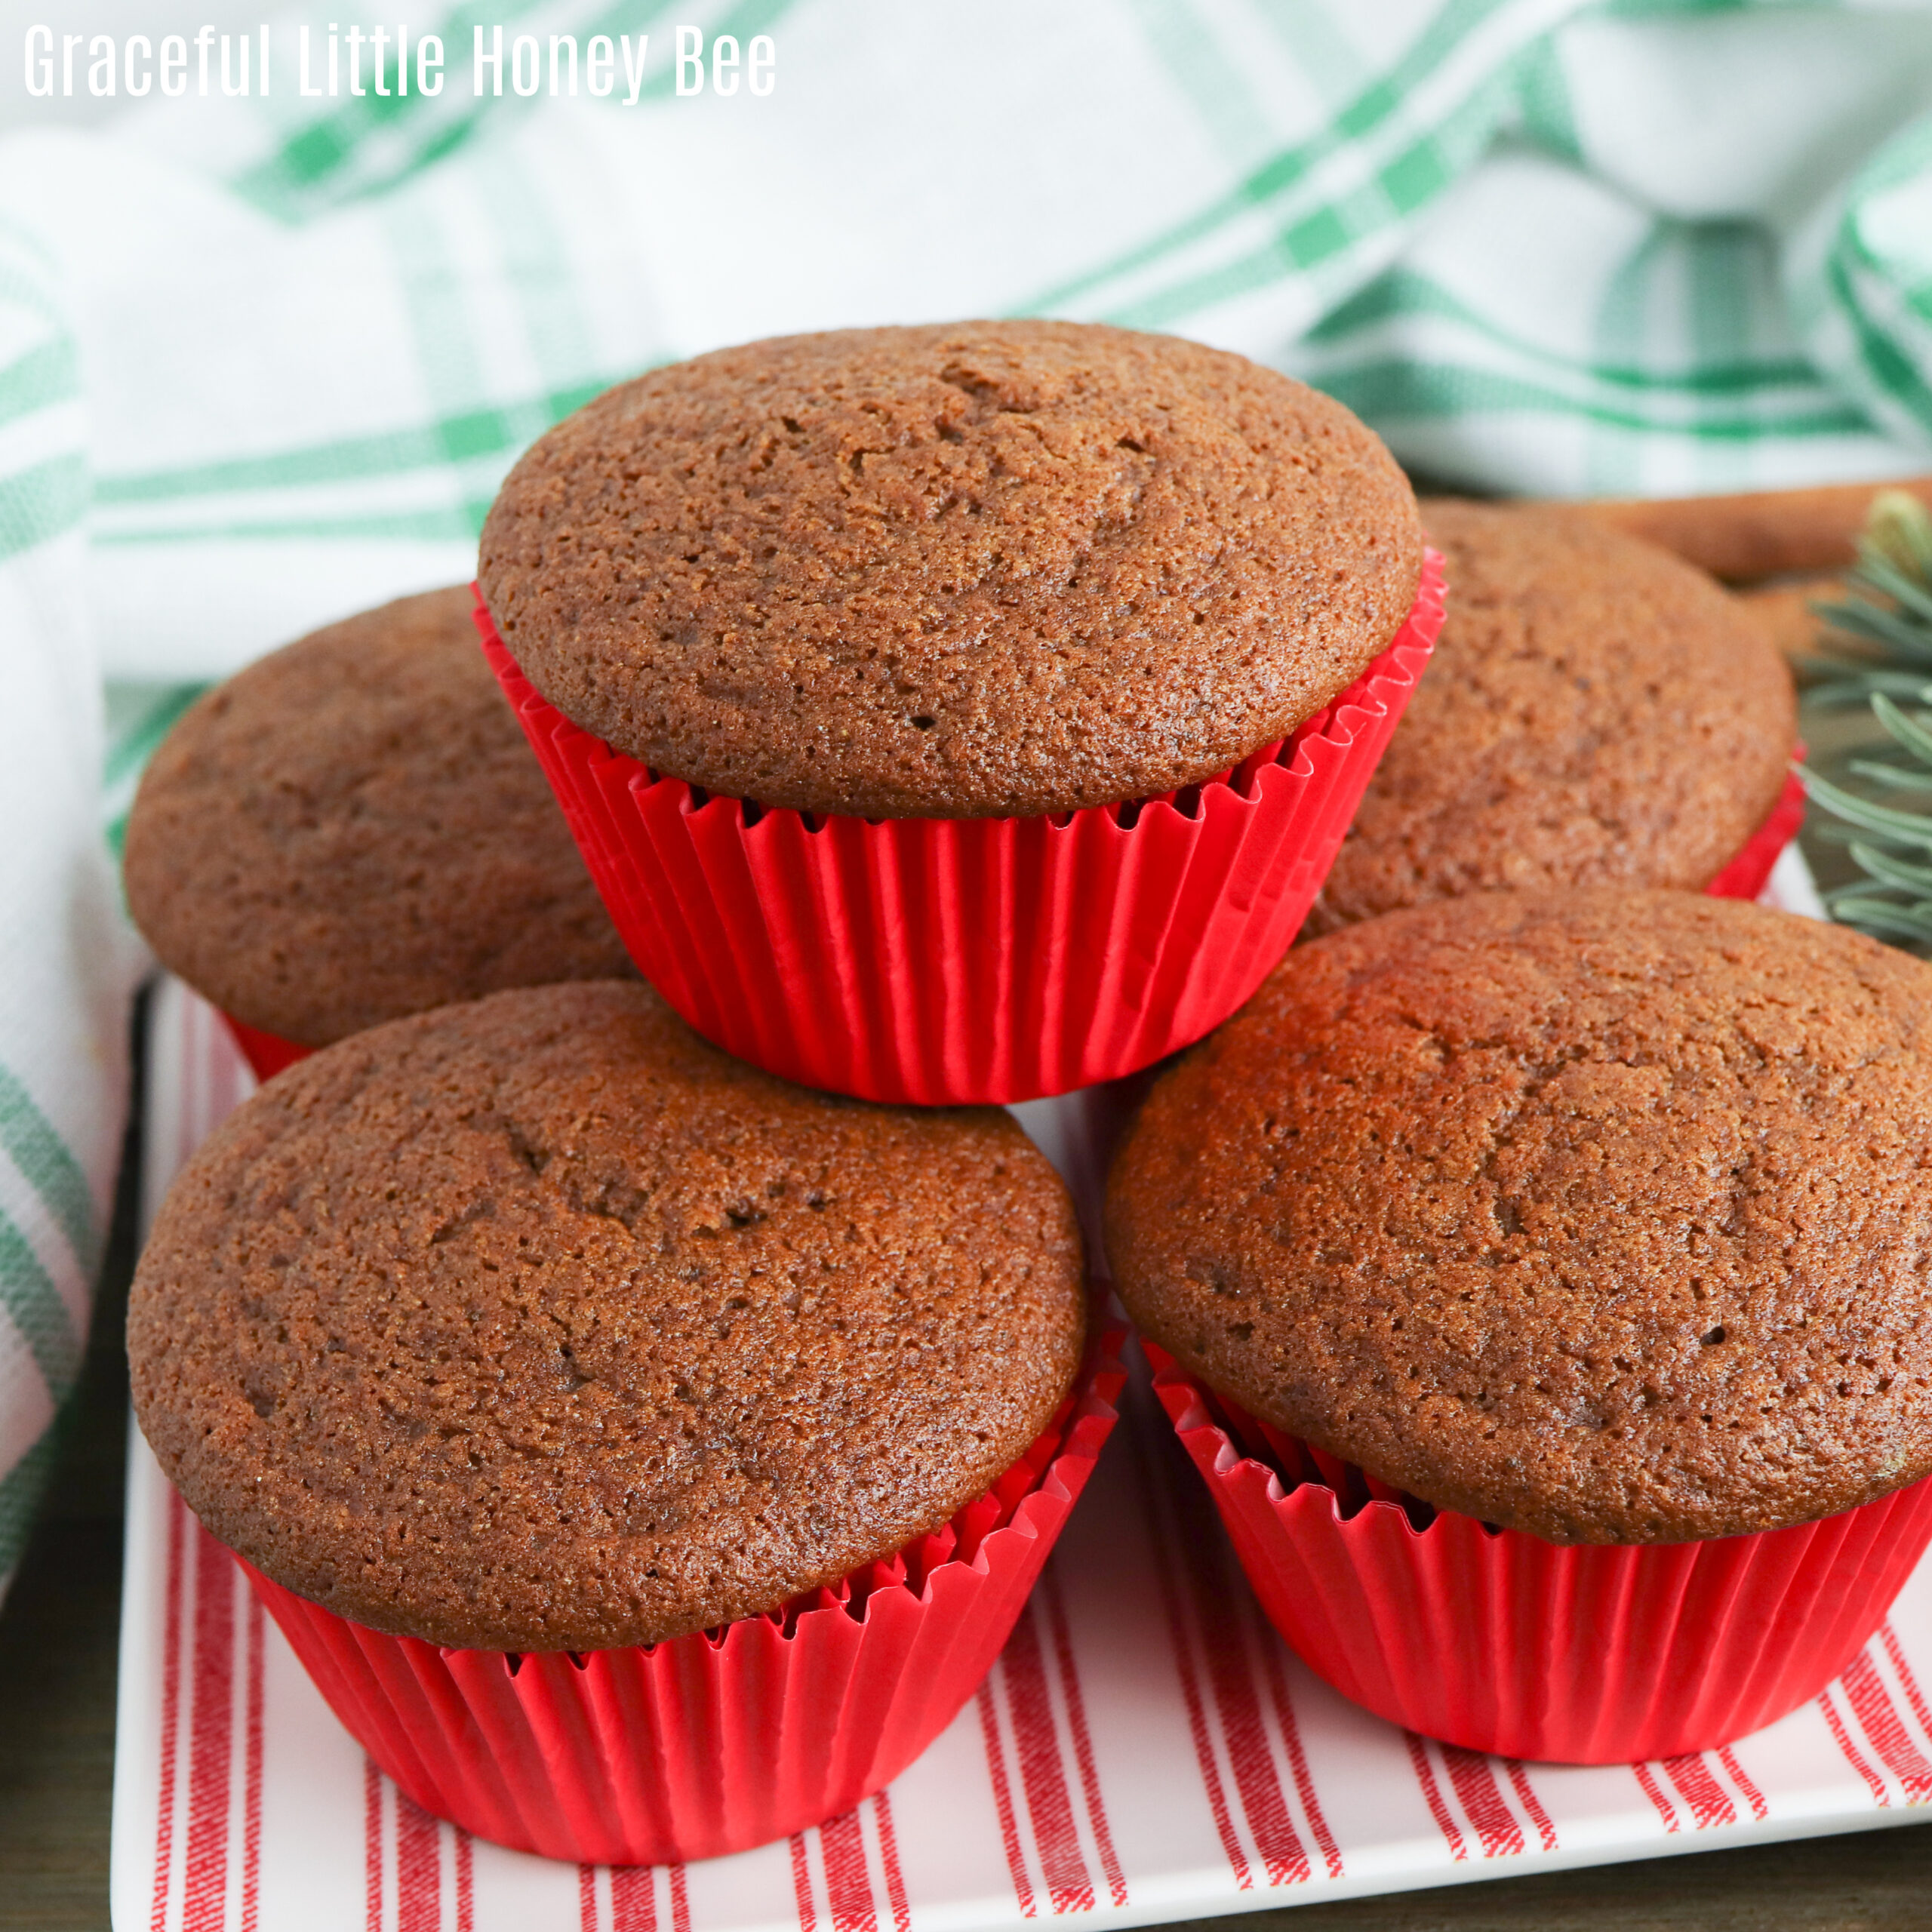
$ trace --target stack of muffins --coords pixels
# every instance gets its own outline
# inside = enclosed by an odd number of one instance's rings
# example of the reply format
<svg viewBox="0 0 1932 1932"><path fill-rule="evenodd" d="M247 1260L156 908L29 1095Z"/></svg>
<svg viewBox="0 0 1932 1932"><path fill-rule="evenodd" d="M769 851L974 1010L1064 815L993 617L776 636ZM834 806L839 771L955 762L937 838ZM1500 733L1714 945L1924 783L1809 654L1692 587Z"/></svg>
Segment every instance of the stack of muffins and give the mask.
<svg viewBox="0 0 1932 1932"><path fill-rule="evenodd" d="M543 437L511 473L485 526L473 618L462 592L409 600L290 647L205 699L154 761L129 828L129 900L163 958L226 1010L268 1081L183 1171L140 1265L128 1334L141 1426L189 1505L232 1549L337 1713L413 1798L485 1836L568 1858L648 1862L740 1849L832 1815L892 1777L947 1722L996 1654L1113 1421L1118 1334L1090 1320L1080 1232L1064 1187L998 1104L1131 1075L1183 1049L1125 1137L1109 1186L1108 1245L1169 1405L1272 1615L1315 1667L1373 1709L1465 1743L1585 1758L1715 1740L1806 1696L1866 1636L1932 1531L1909 1147L1932 1109L1926 970L1863 940L1746 905L1789 827L1789 680L1712 585L1658 553L1554 513L1439 503L1425 521L1468 594L1400 731L1442 620L1442 569L1404 478L1373 435L1331 401L1232 355L1100 327L1014 322L841 333L724 351L623 385ZM1700 1697L1692 1663L1746 1632L1771 1661Z"/></svg>

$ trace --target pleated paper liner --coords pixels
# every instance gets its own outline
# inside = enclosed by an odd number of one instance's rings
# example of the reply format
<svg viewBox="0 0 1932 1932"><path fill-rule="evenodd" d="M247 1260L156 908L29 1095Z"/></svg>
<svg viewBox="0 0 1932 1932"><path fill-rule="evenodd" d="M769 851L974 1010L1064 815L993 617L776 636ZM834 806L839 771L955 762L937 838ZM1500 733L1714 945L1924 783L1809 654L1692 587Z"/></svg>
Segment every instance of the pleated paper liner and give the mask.
<svg viewBox="0 0 1932 1932"><path fill-rule="evenodd" d="M1445 1742L1518 1759L1589 1764L1635 1761L1710 1749L1760 1728L1809 1700L1841 1672L1878 1627L1932 1537L1932 1478L1827 1519L1763 1534L1665 1546L1561 1546L1431 1507L1261 1423L1197 1383L1150 1343L1155 1390L1210 1490L1246 1574L1269 1619L1304 1662L1344 1695L1384 1719Z"/></svg>
<svg viewBox="0 0 1932 1932"><path fill-rule="evenodd" d="M1795 773L1788 777L1778 801L1757 832L1725 868L1704 889L1709 895L1755 900L1764 889L1778 858L1797 835L1804 820L1806 799L1802 785ZM265 1081L285 1067L309 1056L315 1050L248 1025L225 1011L221 1016L259 1078ZM1804 746L1794 749L1794 760L1802 760Z"/></svg>
<svg viewBox="0 0 1932 1932"><path fill-rule="evenodd" d="M1798 834L1804 818L1806 798L1801 782L1795 771L1788 774L1780 797L1764 821L1737 854L1705 888L1706 894L1755 902L1765 888L1778 858ZM1806 749L1801 743L1793 749L1793 764L1801 762Z"/></svg>
<svg viewBox="0 0 1932 1932"><path fill-rule="evenodd" d="M1704 889L1709 895L1755 900L1764 889L1777 860L1801 829L1805 808L1805 794L1795 773L1788 777L1780 798L1762 825L1730 863ZM221 1016L258 1078L264 1081L285 1067L307 1057L315 1050L248 1025L225 1011ZM1802 760L1804 747L1794 749L1794 760Z"/></svg>
<svg viewBox="0 0 1932 1932"><path fill-rule="evenodd" d="M299 1044L276 1035L249 1026L226 1010L220 1010L221 1017L259 1081L266 1081L283 1069L309 1057L315 1049Z"/></svg>
<svg viewBox="0 0 1932 1932"><path fill-rule="evenodd" d="M1396 637L1357 682L1289 737L1216 779L1158 798L1031 819L872 820L758 808L659 776L572 724L533 689L499 638L479 595L476 617L486 651L552 782L620 933L642 972L697 1030L739 1057L802 1083L876 1100L928 1103L1012 1102L1065 1092L1131 1072L1203 1035L1244 1001L1289 946L1433 646L1443 616L1441 558L1429 552L1415 604Z"/></svg>
<svg viewBox="0 0 1932 1932"><path fill-rule="evenodd" d="M1725 868L1704 889L1708 894L1755 901L1763 891L1779 857L1797 835L1804 815L1805 794L1795 773L1788 777L1778 801L1758 831ZM224 1010L221 1016L259 1079L265 1081L288 1066L307 1057L315 1050L251 1026ZM1794 759L1802 760L1804 747L1794 750Z"/></svg>
<svg viewBox="0 0 1932 1932"><path fill-rule="evenodd" d="M714 1857L778 1839L845 1811L899 1774L949 1724L995 1660L1115 1420L1124 1330L1098 1321L1081 1372L1052 1425L989 1494L897 1555L771 1613L653 1646L574 1654L452 1650L368 1630L297 1596L242 1564L251 1583L332 1709L383 1771L422 1808L500 1844L587 1863L661 1863Z"/></svg>

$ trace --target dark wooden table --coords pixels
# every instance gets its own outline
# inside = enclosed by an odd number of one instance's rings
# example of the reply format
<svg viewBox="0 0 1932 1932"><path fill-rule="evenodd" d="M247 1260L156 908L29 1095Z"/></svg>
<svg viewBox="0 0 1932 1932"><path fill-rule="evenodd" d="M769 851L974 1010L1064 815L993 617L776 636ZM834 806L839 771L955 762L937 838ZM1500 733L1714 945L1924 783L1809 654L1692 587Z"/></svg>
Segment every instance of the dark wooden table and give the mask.
<svg viewBox="0 0 1932 1932"><path fill-rule="evenodd" d="M106 1932L127 1385L119 1336L134 1251L134 1136L131 1134L110 1251L85 1374L53 1492L0 1619L0 1927L48 1932ZM1909 1826L1887 1830L1472 1884L1341 1904L1320 1904L1198 1923L1232 1932L1280 1925L1281 1932L1923 1932L1932 1927L1932 1832ZM528 1932L575 1932L562 1925Z"/></svg>

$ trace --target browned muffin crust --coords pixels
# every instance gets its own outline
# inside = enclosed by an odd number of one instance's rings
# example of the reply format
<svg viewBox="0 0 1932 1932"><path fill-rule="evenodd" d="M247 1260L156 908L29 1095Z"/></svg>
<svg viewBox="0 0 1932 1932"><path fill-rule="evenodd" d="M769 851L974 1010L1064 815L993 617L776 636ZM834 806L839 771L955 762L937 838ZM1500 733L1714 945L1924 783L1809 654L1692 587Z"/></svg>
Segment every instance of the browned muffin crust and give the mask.
<svg viewBox="0 0 1932 1932"><path fill-rule="evenodd" d="M1623 884L1702 889L1734 858L1777 801L1795 736L1795 695L1784 662L1730 595L1701 572L1660 549L1561 506L1431 500L1423 505L1424 525L1446 558L1449 612L1432 662L1374 777L1307 926L1315 934L1410 905L1490 889Z"/></svg>
<svg viewBox="0 0 1932 1932"><path fill-rule="evenodd" d="M1334 401L1238 357L1175 339L1061 321L988 321L834 332L756 343L654 371L603 395L540 439L512 471L485 526L478 577L502 637L535 686L569 717L654 769L721 793L806 811L886 817L1032 815L1145 796L1215 774L1320 710L1388 644L1414 601L1422 548L1412 494L1378 438Z"/></svg>
<svg viewBox="0 0 1932 1932"><path fill-rule="evenodd" d="M329 1048L272 1081L210 1139L168 1195L137 1273L128 1324L137 1414L164 1468L211 1531L279 1583L364 1625L450 1645L515 1651L586 1650L654 1641L764 1610L905 1545L987 1490L1050 1420L1078 1364L1084 1318L1081 1240L1060 1180L1001 1110L884 1108L790 1086L711 1048L636 982L516 991L395 1023Z"/></svg>
<svg viewBox="0 0 1932 1932"><path fill-rule="evenodd" d="M1138 1322L1183 1362L1257 1414L1438 1506L1562 1543L1668 1543L1766 1530L1840 1512L1932 1470L1932 968L1847 931L1734 901L1609 888L1580 894L1487 894L1392 915L1296 949L1244 1010L1163 1078L1132 1128L1110 1174L1106 1241L1121 1292Z"/></svg>
<svg viewBox="0 0 1932 1932"><path fill-rule="evenodd" d="M565 818L480 651L466 586L407 598L322 629L264 658L205 694L176 724L145 773L128 826L125 881L131 914L165 964L245 1023L306 1046L319 1046L392 1018L512 986L626 975L633 970L572 841Z"/></svg>

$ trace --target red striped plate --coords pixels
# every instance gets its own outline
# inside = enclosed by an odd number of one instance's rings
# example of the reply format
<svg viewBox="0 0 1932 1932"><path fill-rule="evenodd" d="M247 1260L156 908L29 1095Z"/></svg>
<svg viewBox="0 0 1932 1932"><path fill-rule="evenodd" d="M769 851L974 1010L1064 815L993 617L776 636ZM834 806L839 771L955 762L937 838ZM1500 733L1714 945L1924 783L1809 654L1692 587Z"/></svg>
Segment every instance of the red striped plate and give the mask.
<svg viewBox="0 0 1932 1932"><path fill-rule="evenodd" d="M1932 1565L1922 1567L1866 1653L1810 1706L1724 1749L1628 1767L1559 1768L1490 1758L1406 1734L1348 1706L1283 1651L1245 1589L1201 1485L1140 1390L992 1675L946 1734L894 1785L851 1813L777 1844L700 1865L613 1870L554 1864L475 1841L401 1799L335 1723L222 1549L198 1529L137 1442L132 1460L112 1860L112 1911L118 1932L972 1932L1054 1917L1137 1924L1932 1817ZM152 1050L147 1198L252 1082L214 1012L171 985L158 1001ZM1024 1124L1088 1193L1109 1124L1106 1103L1091 1094L1020 1109Z"/></svg>

